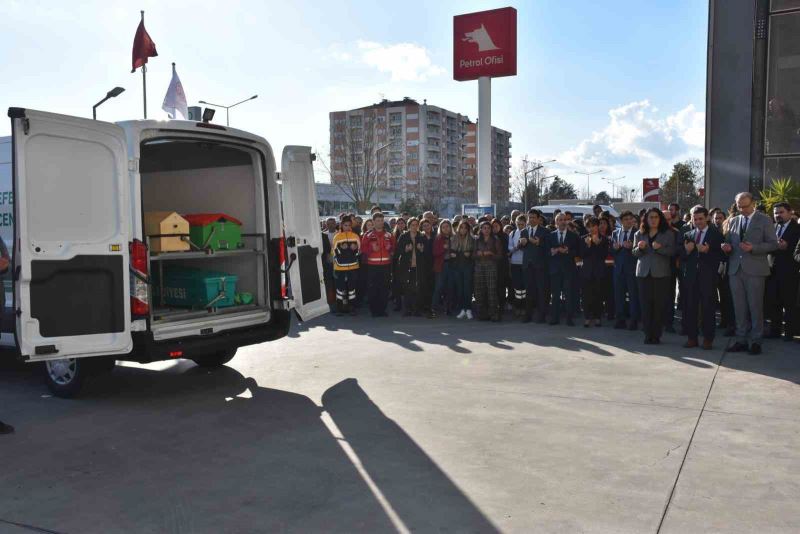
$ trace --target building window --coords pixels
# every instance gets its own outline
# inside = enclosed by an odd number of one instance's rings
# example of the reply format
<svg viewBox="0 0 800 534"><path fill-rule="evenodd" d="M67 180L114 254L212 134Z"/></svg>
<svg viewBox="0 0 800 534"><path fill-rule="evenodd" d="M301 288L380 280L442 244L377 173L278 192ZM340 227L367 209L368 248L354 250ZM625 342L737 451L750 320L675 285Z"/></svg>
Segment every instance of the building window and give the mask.
<svg viewBox="0 0 800 534"><path fill-rule="evenodd" d="M800 157L782 157L778 158L767 158L765 161L765 168L764 183L769 184L772 180L782 178L791 178L795 181L800 180Z"/></svg>
<svg viewBox="0 0 800 534"><path fill-rule="evenodd" d="M402 121L402 114L400 113L390 113L389 116L389 120L390 124L400 124Z"/></svg>
<svg viewBox="0 0 800 534"><path fill-rule="evenodd" d="M402 127L398 126L394 126L390 127L389 132L391 137L398 137L402 135Z"/></svg>
<svg viewBox="0 0 800 534"><path fill-rule="evenodd" d="M765 150L767 155L794 153L800 153L800 134L798 134L800 110L800 12L772 16L770 25L768 71L767 106Z"/></svg>
<svg viewBox="0 0 800 534"><path fill-rule="evenodd" d="M770 10L774 12L777 11L793 9L800 9L800 0L771 0Z"/></svg>

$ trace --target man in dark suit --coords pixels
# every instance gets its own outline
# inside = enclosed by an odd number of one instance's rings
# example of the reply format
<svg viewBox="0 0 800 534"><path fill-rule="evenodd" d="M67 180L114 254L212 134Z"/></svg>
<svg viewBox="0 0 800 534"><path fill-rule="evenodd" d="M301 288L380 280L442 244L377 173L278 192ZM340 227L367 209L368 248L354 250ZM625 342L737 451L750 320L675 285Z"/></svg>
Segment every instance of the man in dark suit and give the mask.
<svg viewBox="0 0 800 534"><path fill-rule="evenodd" d="M621 329L626 327L626 319L630 330L636 330L639 317L639 301L636 278L636 268L637 258L633 256L632 252L634 236L637 230L635 225L636 219L633 213L625 210L621 215L622 228L616 229L613 233L612 238L611 253L614 259L613 282L616 316L616 323L614 328ZM626 296L628 300L626 305Z"/></svg>
<svg viewBox="0 0 800 534"><path fill-rule="evenodd" d="M578 235L567 230L567 217L562 212L555 217L556 229L548 235L547 245L550 255L548 262L550 276L551 298L552 296L550 325L559 324L562 295L566 306L567 317L566 324L570 326L574 326L573 320L575 307L574 294L576 274L575 258L578 254Z"/></svg>
<svg viewBox="0 0 800 534"><path fill-rule="evenodd" d="M724 238L713 225L709 225L708 209L696 206L693 210L693 229L686 233L680 252L683 299L683 328L688 338L684 348L693 348L698 346L698 317L702 326L703 339L702 348L709 351L712 347L715 330L715 315L717 303L717 277L720 263L723 259L721 247Z"/></svg>
<svg viewBox="0 0 800 534"><path fill-rule="evenodd" d="M771 273L766 286L767 301L765 314L770 321L769 337L779 337L783 335L785 341L791 341L798 333L797 300L798 286L800 282L800 274L797 263L794 261L793 254L800 238L800 225L792 219L792 211L788 203L781 202L773 206L776 236L778 240L778 248L769 255L769 260L771 267Z"/></svg>
<svg viewBox="0 0 800 534"><path fill-rule="evenodd" d="M544 215L538 210L532 209L528 212L529 226L522 232L522 238L526 240L523 249L523 266L526 277L526 313L524 321L529 323L532 319L534 307L536 310L536 323L542 323L546 322L548 281L548 262L549 250L547 246L548 232L544 225Z"/></svg>

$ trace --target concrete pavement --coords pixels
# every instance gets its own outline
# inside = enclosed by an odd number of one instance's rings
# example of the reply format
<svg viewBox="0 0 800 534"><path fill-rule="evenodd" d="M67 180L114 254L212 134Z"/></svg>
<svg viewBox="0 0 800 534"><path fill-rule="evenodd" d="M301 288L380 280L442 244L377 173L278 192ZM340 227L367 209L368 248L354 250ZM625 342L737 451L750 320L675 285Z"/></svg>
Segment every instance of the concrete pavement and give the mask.
<svg viewBox="0 0 800 534"><path fill-rule="evenodd" d="M721 337L715 351L684 350L679 336L668 336L660 347L642 345L639 333L596 328L424 320L331 317L294 330L290 339L243 349L227 367L209 373L188 362L119 367L105 382L92 384L80 400L53 399L30 369L0 369L0 415L18 428L16 435L0 437L0 519L60 532L512 532L800 532L800 486L795 478L800 471L800 345L769 341L761 357L723 353ZM24 531L0 521L0 532Z"/></svg>

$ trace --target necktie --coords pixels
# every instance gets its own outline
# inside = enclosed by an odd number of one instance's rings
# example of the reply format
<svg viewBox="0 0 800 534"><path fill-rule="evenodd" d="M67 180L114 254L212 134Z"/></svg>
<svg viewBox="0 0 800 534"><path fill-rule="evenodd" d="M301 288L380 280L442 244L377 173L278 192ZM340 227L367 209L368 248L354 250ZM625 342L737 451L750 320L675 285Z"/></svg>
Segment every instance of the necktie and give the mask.
<svg viewBox="0 0 800 534"><path fill-rule="evenodd" d="M776 233L779 240L781 239L783 234L785 230L785 224L786 223L782 222L780 223Z"/></svg>
<svg viewBox="0 0 800 534"><path fill-rule="evenodd" d="M626 230L624 233L624 239L623 241L627 242L629 239L628 234L629 236L629 231Z"/></svg>
<svg viewBox="0 0 800 534"><path fill-rule="evenodd" d="M696 234L696 244L700 244L701 242L702 235L702 231L700 231L698 230Z"/></svg>
<svg viewBox="0 0 800 534"><path fill-rule="evenodd" d="M559 246L563 246L563 233L559 232Z"/></svg>
<svg viewBox="0 0 800 534"><path fill-rule="evenodd" d="M742 224L740 228L740 240L744 240L744 236L746 232L748 224L748 218L744 215L742 222Z"/></svg>

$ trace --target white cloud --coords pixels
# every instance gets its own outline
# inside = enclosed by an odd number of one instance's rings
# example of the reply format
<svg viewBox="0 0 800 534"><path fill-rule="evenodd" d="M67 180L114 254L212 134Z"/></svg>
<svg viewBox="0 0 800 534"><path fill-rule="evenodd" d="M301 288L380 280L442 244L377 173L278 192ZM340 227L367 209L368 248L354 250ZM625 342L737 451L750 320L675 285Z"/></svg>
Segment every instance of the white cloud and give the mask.
<svg viewBox="0 0 800 534"><path fill-rule="evenodd" d="M355 62L374 68L381 72L390 74L392 82L411 81L425 81L429 78L444 74L446 70L434 64L428 51L425 47L412 43L403 43L387 44L371 41L359 40L348 48L337 44L329 45L326 56L337 61L350 63Z"/></svg>
<svg viewBox="0 0 800 534"><path fill-rule="evenodd" d="M591 137L582 141L576 146L561 155L559 161L571 166L595 166L636 165L671 160L681 156L702 152L705 140L705 115L690 105L674 114L664 117L659 116L658 109L647 100L627 104L609 111L610 122L602 131L593 133Z"/></svg>

